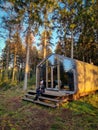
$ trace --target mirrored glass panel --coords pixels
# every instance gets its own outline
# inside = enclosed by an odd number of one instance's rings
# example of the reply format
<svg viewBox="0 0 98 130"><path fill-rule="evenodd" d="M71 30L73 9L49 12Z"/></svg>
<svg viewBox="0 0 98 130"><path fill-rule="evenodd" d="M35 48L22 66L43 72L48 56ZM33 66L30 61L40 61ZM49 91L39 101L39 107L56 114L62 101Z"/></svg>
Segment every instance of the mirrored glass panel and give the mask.
<svg viewBox="0 0 98 130"><path fill-rule="evenodd" d="M74 73L73 75L74 64L71 60L67 59L64 59L64 61L61 61L60 64L60 73L61 87L62 90L71 91L75 90L74 89Z"/></svg>
<svg viewBox="0 0 98 130"><path fill-rule="evenodd" d="M46 88L59 89L59 90L74 91L74 76L73 69L75 69L75 65L73 60L65 57L63 56L56 55L52 55L47 59L41 64L40 63L39 70L39 82L42 78L44 80L44 84Z"/></svg>

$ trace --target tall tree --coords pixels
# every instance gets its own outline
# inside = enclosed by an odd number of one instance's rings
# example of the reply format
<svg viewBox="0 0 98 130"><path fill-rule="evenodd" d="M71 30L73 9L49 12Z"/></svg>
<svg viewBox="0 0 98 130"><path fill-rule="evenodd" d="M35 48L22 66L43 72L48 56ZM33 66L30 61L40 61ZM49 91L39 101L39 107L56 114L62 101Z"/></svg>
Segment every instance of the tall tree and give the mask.
<svg viewBox="0 0 98 130"><path fill-rule="evenodd" d="M12 83L15 79L15 77L17 70L18 72L18 64L17 63L19 54L22 50L22 43L18 32L17 31L14 35L10 46L12 51L11 52L12 56L13 54L13 68L12 79Z"/></svg>
<svg viewBox="0 0 98 130"><path fill-rule="evenodd" d="M8 32L8 37L5 43L6 43L6 57L5 62L6 62L4 71L5 75L4 74L5 79L8 79L8 75L9 61L10 49L11 39L12 35L13 23L10 22L12 21L8 20L10 19L4 18L3 17L4 27Z"/></svg>
<svg viewBox="0 0 98 130"><path fill-rule="evenodd" d="M27 32L26 41L26 48L27 52L26 53L26 59L25 72L24 82L24 86L23 89L26 90L27 88L27 78L29 71L29 62L30 48L33 41L33 37L31 32ZM30 31L29 29L28 31Z"/></svg>
<svg viewBox="0 0 98 130"><path fill-rule="evenodd" d="M14 9L13 6L8 2L10 1L4 1L6 0L2 1L1 2L1 6L0 6L2 10L3 10L6 15L5 15L2 17L3 21L2 27L4 28L2 29L5 29L7 33L6 33L8 37L6 41L6 69L5 67L6 76L4 77L8 77L8 70L9 66L10 52L10 48L12 37L14 34L16 30L16 26L18 23L18 26L20 22L19 19L16 19L17 15L17 14Z"/></svg>
<svg viewBox="0 0 98 130"><path fill-rule="evenodd" d="M77 7L80 1L81 0L71 1L67 0L63 0L61 1L60 1L58 10L55 11L57 12L55 12L53 17L54 21L56 18L56 22L54 22L56 27L57 27L57 31L59 38L60 41L63 48L65 48L65 52L63 50L64 55L67 55L67 51L66 49L67 49L66 45L67 45L69 37L71 40L71 52L70 57L74 58L73 57L73 48L75 40L75 35L77 34L76 29L77 31L77 26L78 26L75 21L75 18L77 14Z"/></svg>
<svg viewBox="0 0 98 130"><path fill-rule="evenodd" d="M51 50L51 46L52 46L50 42L51 31L50 33L50 31L46 31L46 30L42 32L41 36L41 40L40 47L42 49L40 49L42 53L42 58L45 58L48 54L49 56L50 52L53 52L48 50Z"/></svg>
<svg viewBox="0 0 98 130"><path fill-rule="evenodd" d="M29 61L31 73L33 73L31 75L35 74L36 72L36 66L39 62L38 50L36 46L34 46L30 48L30 61Z"/></svg>
<svg viewBox="0 0 98 130"><path fill-rule="evenodd" d="M88 1L86 0L85 2L81 4L80 8L78 8L77 19L76 17L80 30L80 34L78 42L78 50L80 50L80 54L76 56L78 57L76 58L79 58L84 61L89 62L92 60L93 62L93 59L96 55L97 54L93 51L97 49L95 44L98 42L97 37L97 33L98 35L97 30L98 26L97 21L98 21L97 14L98 14L96 8L97 10L96 6L98 6L98 2L96 1L88 0ZM94 55L92 55L92 52L94 52ZM82 49L81 51L81 47L82 45Z"/></svg>
<svg viewBox="0 0 98 130"><path fill-rule="evenodd" d="M43 5L41 9L42 15L42 19L43 25L42 26L44 31L43 32L41 36L42 38L41 42L43 50L43 57L44 59L47 55L47 50L49 50L49 48L48 47L52 45L51 43L51 39L52 31L51 33L52 26L51 22L52 24L52 20L51 16L54 11L58 6L58 2L56 0L52 1L54 0L45 0L47 1L41 0L41 5Z"/></svg>
<svg viewBox="0 0 98 130"><path fill-rule="evenodd" d="M25 24L26 40L26 48L27 50L26 59L25 72L24 85L23 89L26 90L27 88L27 77L28 73L29 59L29 55L30 47L32 43L31 36L31 32L33 35L36 31L37 29L38 31L38 24L42 21L38 18L40 18L40 9L39 2L36 0L37 1L27 0L23 0L25 1L17 0L19 1L15 0L14 1L12 0L7 1L10 3L10 4L14 9L17 14L18 14L16 18L16 22L18 20L19 22L19 19L21 23Z"/></svg>

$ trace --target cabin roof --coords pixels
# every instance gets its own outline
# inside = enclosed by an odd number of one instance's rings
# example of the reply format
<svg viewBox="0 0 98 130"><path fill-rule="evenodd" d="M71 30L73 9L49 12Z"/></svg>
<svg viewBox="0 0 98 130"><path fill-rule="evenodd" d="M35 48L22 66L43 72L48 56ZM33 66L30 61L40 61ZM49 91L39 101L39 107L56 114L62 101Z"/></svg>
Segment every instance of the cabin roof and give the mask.
<svg viewBox="0 0 98 130"><path fill-rule="evenodd" d="M63 62L64 60L68 60L68 61L72 63L70 64L75 64L75 60L71 58L66 57L62 55L56 54L52 53L54 54L52 54L48 56L40 62L37 66L37 67L41 66L44 62L52 58L53 59L58 58L58 60Z"/></svg>

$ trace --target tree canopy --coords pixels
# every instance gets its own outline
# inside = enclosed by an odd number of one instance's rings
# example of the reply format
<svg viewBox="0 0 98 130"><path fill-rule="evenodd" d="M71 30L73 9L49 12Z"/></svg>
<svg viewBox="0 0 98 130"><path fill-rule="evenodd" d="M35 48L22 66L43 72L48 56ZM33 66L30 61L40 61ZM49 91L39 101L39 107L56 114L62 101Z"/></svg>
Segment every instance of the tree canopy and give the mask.
<svg viewBox="0 0 98 130"><path fill-rule="evenodd" d="M0 65L2 69L0 69L3 74L3 79L6 77L12 81L15 80L23 80L25 76L29 75L30 78L31 73L35 73L35 69L40 60L53 52L53 48L55 48L55 53L56 53L70 57L87 62L93 62L93 64L98 65L98 8L97 10L98 5L98 1L94 0L39 0L2 0L0 2L0 12L3 13L1 17L1 23L0 27L5 33L0 32L0 37L5 39L5 47L2 52L0 60ZM54 34L56 38L53 43ZM26 74L24 77L24 73Z"/></svg>

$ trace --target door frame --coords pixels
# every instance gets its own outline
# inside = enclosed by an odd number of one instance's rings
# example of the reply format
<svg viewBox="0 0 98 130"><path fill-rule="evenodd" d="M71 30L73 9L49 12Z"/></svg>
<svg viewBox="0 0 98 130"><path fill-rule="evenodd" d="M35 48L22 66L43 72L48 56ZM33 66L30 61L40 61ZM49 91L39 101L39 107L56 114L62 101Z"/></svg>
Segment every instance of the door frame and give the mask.
<svg viewBox="0 0 98 130"><path fill-rule="evenodd" d="M55 65L48 66L48 62L46 62L46 89L56 90L60 90L60 65L58 60L57 59L57 64ZM57 67L57 76L56 74L58 83L57 88L52 87L54 86L54 78L53 71L54 67ZM51 79L50 77L51 83L51 87L48 86L48 81L49 77L48 74L48 70L49 66L51 69L49 70L51 70L50 74L51 72Z"/></svg>

